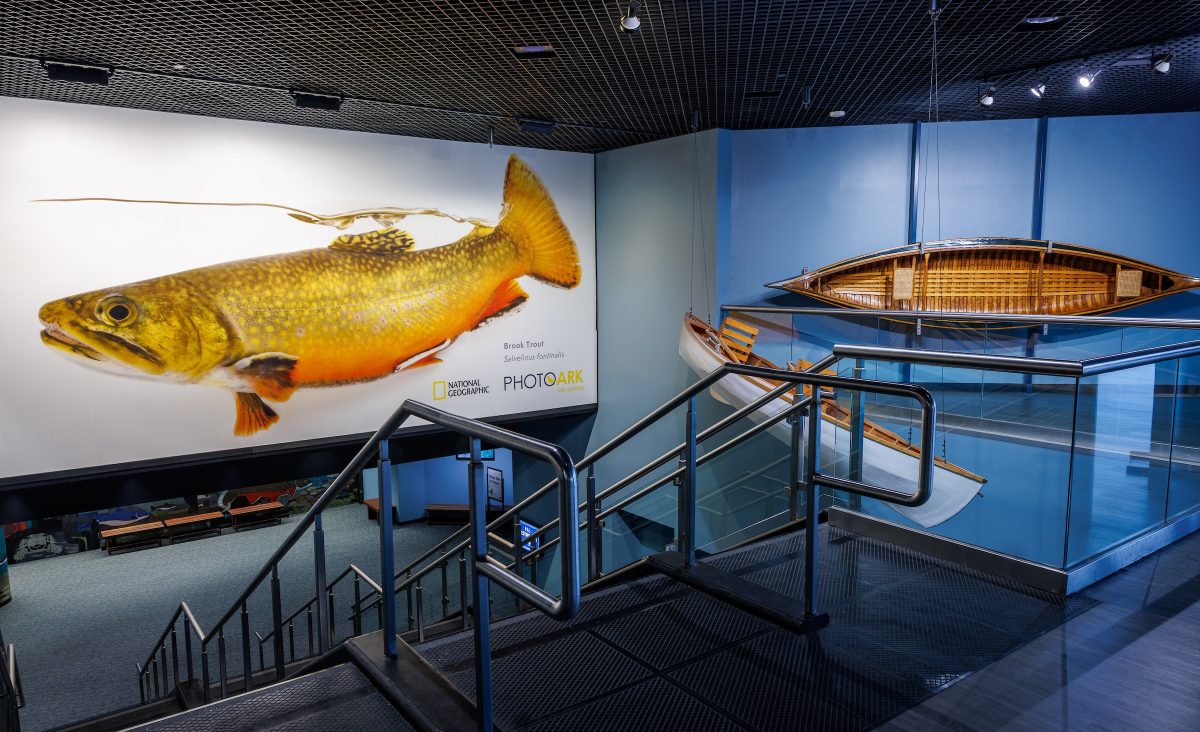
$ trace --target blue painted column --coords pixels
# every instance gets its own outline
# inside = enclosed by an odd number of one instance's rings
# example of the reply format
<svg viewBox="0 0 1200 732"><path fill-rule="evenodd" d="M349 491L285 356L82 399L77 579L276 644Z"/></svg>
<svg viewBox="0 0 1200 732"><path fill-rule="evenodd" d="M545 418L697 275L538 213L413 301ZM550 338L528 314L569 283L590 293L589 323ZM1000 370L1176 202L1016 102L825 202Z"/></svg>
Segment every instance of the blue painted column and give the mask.
<svg viewBox="0 0 1200 732"><path fill-rule="evenodd" d="M1031 239L1042 239L1044 212L1045 188L1045 175L1047 131L1048 121L1045 116L1038 119L1036 148L1034 194L1031 227Z"/></svg>

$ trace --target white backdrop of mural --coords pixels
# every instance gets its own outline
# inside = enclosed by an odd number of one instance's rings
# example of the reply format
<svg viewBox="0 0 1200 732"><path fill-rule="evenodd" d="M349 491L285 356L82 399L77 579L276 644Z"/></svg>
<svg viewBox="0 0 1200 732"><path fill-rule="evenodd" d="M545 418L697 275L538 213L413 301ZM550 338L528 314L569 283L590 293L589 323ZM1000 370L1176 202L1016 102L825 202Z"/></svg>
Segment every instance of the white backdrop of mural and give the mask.
<svg viewBox="0 0 1200 732"><path fill-rule="evenodd" d="M416 398L468 416L495 416L596 403L593 159L589 155L497 147L4 98L0 100L0 333L5 349L0 422L0 478L373 431L404 398ZM262 206L204 206L102 201L39 202L35 200L96 197L165 201L269 203L333 218Z"/></svg>

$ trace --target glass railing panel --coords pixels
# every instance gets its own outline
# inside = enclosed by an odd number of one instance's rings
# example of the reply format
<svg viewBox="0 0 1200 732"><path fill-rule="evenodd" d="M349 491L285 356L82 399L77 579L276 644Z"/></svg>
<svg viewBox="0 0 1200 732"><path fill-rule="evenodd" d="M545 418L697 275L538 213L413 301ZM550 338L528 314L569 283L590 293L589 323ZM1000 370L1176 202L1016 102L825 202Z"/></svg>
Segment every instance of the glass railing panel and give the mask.
<svg viewBox="0 0 1200 732"><path fill-rule="evenodd" d="M1163 522L1165 514L1178 361L1169 361L1081 379L1077 404L1074 455L1071 480L1068 539L1065 563L1070 567Z"/></svg>
<svg viewBox="0 0 1200 732"><path fill-rule="evenodd" d="M1173 441L1167 508L1167 519L1171 520L1200 509L1200 356L1179 360L1178 383L1176 394Z"/></svg>
<svg viewBox="0 0 1200 732"><path fill-rule="evenodd" d="M1067 489L1070 472L1070 440L1074 403L1074 379L866 360L863 371L864 378L915 384L930 389L938 406L938 422L933 446L935 454L934 498L922 510L904 509L873 499L862 499L859 505L863 513L959 541L1052 566L1061 566L1065 536ZM866 419L915 446L919 438L920 410L910 401L872 395L867 398ZM905 474L915 481L915 461ZM839 371L851 376L844 360L839 363Z"/></svg>

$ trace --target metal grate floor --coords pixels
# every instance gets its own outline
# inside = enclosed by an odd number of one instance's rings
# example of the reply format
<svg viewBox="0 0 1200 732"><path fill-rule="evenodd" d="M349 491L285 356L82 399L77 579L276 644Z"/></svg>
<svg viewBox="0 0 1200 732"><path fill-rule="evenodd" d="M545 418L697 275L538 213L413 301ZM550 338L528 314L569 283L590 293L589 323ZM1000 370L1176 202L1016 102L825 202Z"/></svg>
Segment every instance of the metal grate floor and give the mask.
<svg viewBox="0 0 1200 732"><path fill-rule="evenodd" d="M1089 597L1062 598L851 533L822 526L819 596L831 624L810 636L793 634L673 580L655 576L586 597L578 618L563 624L536 614L523 615L493 626L493 673L498 727L514 730L650 729L864 730L873 727L1095 605ZM706 560L714 565L786 595L801 596L803 533L764 542ZM471 636L455 635L427 643L417 649L472 699L474 694Z"/></svg>

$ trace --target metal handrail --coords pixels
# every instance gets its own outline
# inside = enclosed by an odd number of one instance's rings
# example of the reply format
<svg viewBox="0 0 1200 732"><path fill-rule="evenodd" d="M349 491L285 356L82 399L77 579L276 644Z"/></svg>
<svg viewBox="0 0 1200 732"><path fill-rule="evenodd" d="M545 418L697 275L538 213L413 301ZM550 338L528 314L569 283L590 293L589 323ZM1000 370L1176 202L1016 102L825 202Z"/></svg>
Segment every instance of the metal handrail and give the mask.
<svg viewBox="0 0 1200 732"><path fill-rule="evenodd" d="M1114 354L1077 361L938 351L878 346L854 345L834 345L832 355L843 358L910 363L1076 378L1091 376L1188 357L1200 354L1200 339L1186 342Z"/></svg>
<svg viewBox="0 0 1200 732"><path fill-rule="evenodd" d="M568 515L578 503L576 469L568 453L563 448L475 420L448 413L409 399L398 407L315 502L208 633L203 632L185 602L180 605L149 656L145 667L138 665L139 688L145 701L145 689L151 680L157 697L168 693L166 639L170 636L177 688L179 681L175 623L182 614L187 617L188 671L191 677L191 633L194 629L200 639L205 701L209 699L207 647L215 638L219 646L219 676L221 697L228 696L224 630L227 623L241 612L245 689L249 691L251 680L248 598L271 575L277 676L283 677L280 600L278 569L281 560L314 522L320 532L320 514L378 452L381 472L381 516L390 515L388 440L408 417L415 417L469 437L471 444L471 490L472 572L476 588L473 610L478 617L482 607L483 622L476 616L476 661L479 719L491 728L490 689L490 649L486 624L488 582L494 582L555 619L567 620L577 612L580 592L577 561L564 562L561 569L561 597L553 597L537 586L512 573L487 556L486 525L486 484L479 455L481 441L530 455L554 466L562 515ZM376 586L384 605L384 653L393 659L397 654L393 582L390 522L380 519L381 559L384 569L384 584ZM325 587L323 553L319 550L317 564L318 587ZM578 548L572 536L562 542L567 556L577 556Z"/></svg>
<svg viewBox="0 0 1200 732"><path fill-rule="evenodd" d="M576 463L576 469L581 470L590 467L600 459L642 432L646 428L685 402L692 392L693 386L676 395ZM447 557L452 556L466 547L466 542L462 541L450 548L452 542L468 531L465 527L453 533L441 542L419 556L396 574L396 579L404 578L396 587L396 592L403 591L434 569ZM716 434L792 389L792 384L784 383L753 402L737 410L700 433L696 439L702 440ZM601 499L617 491L677 456L685 446L682 442L673 450L667 451L595 497ZM489 530L503 527L523 511L548 494L555 483L551 482L542 486L489 524ZM831 354L800 373L821 371L836 362L838 358ZM439 561L417 570L418 566L436 555ZM542 527L539 532L554 526L557 522L551 522ZM579 504L578 511L586 510L587 502ZM797 373L783 371L763 370L772 373ZM532 536L525 538L526 543L532 540ZM697 390L702 391L707 385Z"/></svg>
<svg viewBox="0 0 1200 732"><path fill-rule="evenodd" d="M365 582L371 589L374 596L382 592L382 587L369 575L354 564L350 565L326 585L324 592L327 597L342 580L353 574L357 581ZM295 621L298 617L322 598L319 596L315 596L287 617L283 618L281 626L287 626ZM263 645L274 637L275 630L271 629L265 636L259 635L260 657L260 671L263 667L261 650ZM333 638L333 616L331 611L329 617L331 634ZM359 599L354 602L356 611L363 600ZM312 646L311 628L310 630L309 645Z"/></svg>
<svg viewBox="0 0 1200 732"><path fill-rule="evenodd" d="M1155 328L1200 329L1200 320L1189 319L1140 318L1105 316L1095 316L995 314L929 311L868 309L847 309L823 307L751 306L724 305L721 310L734 312L797 315L815 315L858 318L903 318L981 323L994 322L1028 324L1035 327L1043 324L1084 325L1103 327L1136 327Z"/></svg>
<svg viewBox="0 0 1200 732"><path fill-rule="evenodd" d="M14 701L7 709L14 714L25 706L25 701L19 668L16 657L15 646L11 644L5 644L2 633L0 633L0 653L3 657L4 664L2 672L3 677L3 686L5 695Z"/></svg>

